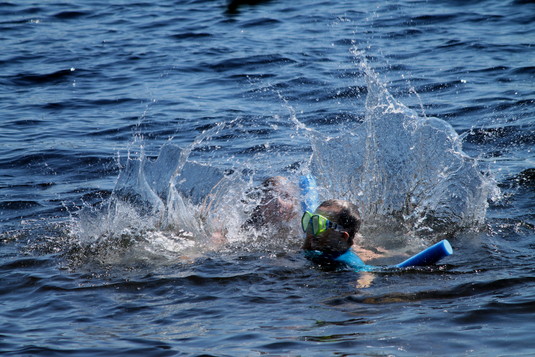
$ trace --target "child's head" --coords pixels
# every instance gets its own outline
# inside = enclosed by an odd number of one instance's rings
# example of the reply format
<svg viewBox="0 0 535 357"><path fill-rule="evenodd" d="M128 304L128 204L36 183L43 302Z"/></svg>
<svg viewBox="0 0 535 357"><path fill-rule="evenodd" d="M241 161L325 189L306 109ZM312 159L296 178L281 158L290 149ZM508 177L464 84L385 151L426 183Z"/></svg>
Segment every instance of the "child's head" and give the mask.
<svg viewBox="0 0 535 357"><path fill-rule="evenodd" d="M332 199L322 202L316 211L320 210L323 212L328 212L330 219L335 223L345 228L349 235L349 242L353 244L354 239L360 228L361 224L361 220L358 208L356 205L348 201Z"/></svg>
<svg viewBox="0 0 535 357"><path fill-rule="evenodd" d="M356 235L360 228L361 224L361 220L357 206L347 201L341 200L328 200L321 203L314 213L315 215L319 215L324 217L336 225L329 228L315 235L311 225L306 229L306 236L304 249L318 250L330 253L344 252L352 246Z"/></svg>
<svg viewBox="0 0 535 357"><path fill-rule="evenodd" d="M297 186L286 178L281 176L276 176L266 179L259 188L260 200L258 206L254 209L250 219L247 223L249 223L258 228L264 224L290 221L298 212L298 205L297 194L298 196Z"/></svg>

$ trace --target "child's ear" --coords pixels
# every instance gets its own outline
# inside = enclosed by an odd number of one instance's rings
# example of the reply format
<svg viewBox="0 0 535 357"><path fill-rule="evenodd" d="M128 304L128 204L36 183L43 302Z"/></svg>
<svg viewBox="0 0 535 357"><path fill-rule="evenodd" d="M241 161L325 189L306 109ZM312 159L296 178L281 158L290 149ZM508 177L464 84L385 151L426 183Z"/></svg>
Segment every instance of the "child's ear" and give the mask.
<svg viewBox="0 0 535 357"><path fill-rule="evenodd" d="M342 234L342 238L347 242L349 238L349 233L345 231L341 232Z"/></svg>

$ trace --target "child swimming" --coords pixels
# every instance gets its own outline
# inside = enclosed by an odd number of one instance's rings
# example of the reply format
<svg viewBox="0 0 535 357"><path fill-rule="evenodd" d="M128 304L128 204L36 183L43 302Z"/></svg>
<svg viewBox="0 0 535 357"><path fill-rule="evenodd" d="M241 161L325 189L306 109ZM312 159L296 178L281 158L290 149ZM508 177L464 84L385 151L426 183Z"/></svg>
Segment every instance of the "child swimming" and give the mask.
<svg viewBox="0 0 535 357"><path fill-rule="evenodd" d="M307 211L303 214L301 222L302 228L306 235L303 249L311 260L321 263L342 263L358 271L374 271L377 267L365 264L361 258L367 260L381 256L368 250L359 247L354 243L361 224L361 219L357 207L350 202L341 200L328 200L321 203L314 213ZM392 267L401 268L430 265L453 253L451 245L447 240L443 240ZM382 255L387 252L383 250Z"/></svg>
<svg viewBox="0 0 535 357"><path fill-rule="evenodd" d="M306 234L305 240L303 246L303 250L316 250L332 256L341 255L353 246L355 237L359 230L361 225L361 219L357 206L347 201L339 200L328 200L321 203L319 207L312 213L307 211L303 214L301 222L303 230Z"/></svg>

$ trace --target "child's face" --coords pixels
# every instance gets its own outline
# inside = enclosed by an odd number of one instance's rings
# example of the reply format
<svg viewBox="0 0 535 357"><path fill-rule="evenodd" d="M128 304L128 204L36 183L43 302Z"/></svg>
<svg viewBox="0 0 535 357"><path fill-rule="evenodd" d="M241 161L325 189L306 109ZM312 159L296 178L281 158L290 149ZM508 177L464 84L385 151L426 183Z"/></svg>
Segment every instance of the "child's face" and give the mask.
<svg viewBox="0 0 535 357"><path fill-rule="evenodd" d="M295 187L288 185L282 185L275 188L262 199L263 213L267 221L288 221L295 217L298 212L298 202L296 196Z"/></svg>
<svg viewBox="0 0 535 357"><path fill-rule="evenodd" d="M317 250L325 252L338 252L347 250L350 246L348 243L349 236L347 232L334 230L336 229L329 228L325 231L317 235L313 234L309 228L306 233L306 241L311 244L308 246L313 250ZM336 217L337 209L333 207L323 207L321 206L316 209L315 213L323 216L335 223L338 223L333 219Z"/></svg>

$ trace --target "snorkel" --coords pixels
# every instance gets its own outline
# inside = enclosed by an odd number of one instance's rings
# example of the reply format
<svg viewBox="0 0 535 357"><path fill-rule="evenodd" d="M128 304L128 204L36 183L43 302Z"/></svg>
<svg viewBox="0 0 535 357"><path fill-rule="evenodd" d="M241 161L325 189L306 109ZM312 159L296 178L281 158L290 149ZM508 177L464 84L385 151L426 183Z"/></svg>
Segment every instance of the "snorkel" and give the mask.
<svg viewBox="0 0 535 357"><path fill-rule="evenodd" d="M317 186L315 178L311 174L307 174L300 177L299 184L301 191L302 199L301 204L303 212L309 211L310 212L314 212L319 205L319 196L317 190Z"/></svg>
<svg viewBox="0 0 535 357"><path fill-rule="evenodd" d="M452 254L453 250L451 244L446 240L442 240L398 264L389 268L403 268L419 266L428 266L434 264L443 258ZM347 266L356 271L368 271L377 270L385 267L366 265L351 248L350 248L340 254L330 254L317 250L305 250L305 256L312 261L328 261L345 264ZM302 208L305 213L314 212L319 205L319 196L317 190L317 185L315 179L311 174L300 176L299 184L302 196ZM303 225L304 231L307 225Z"/></svg>

